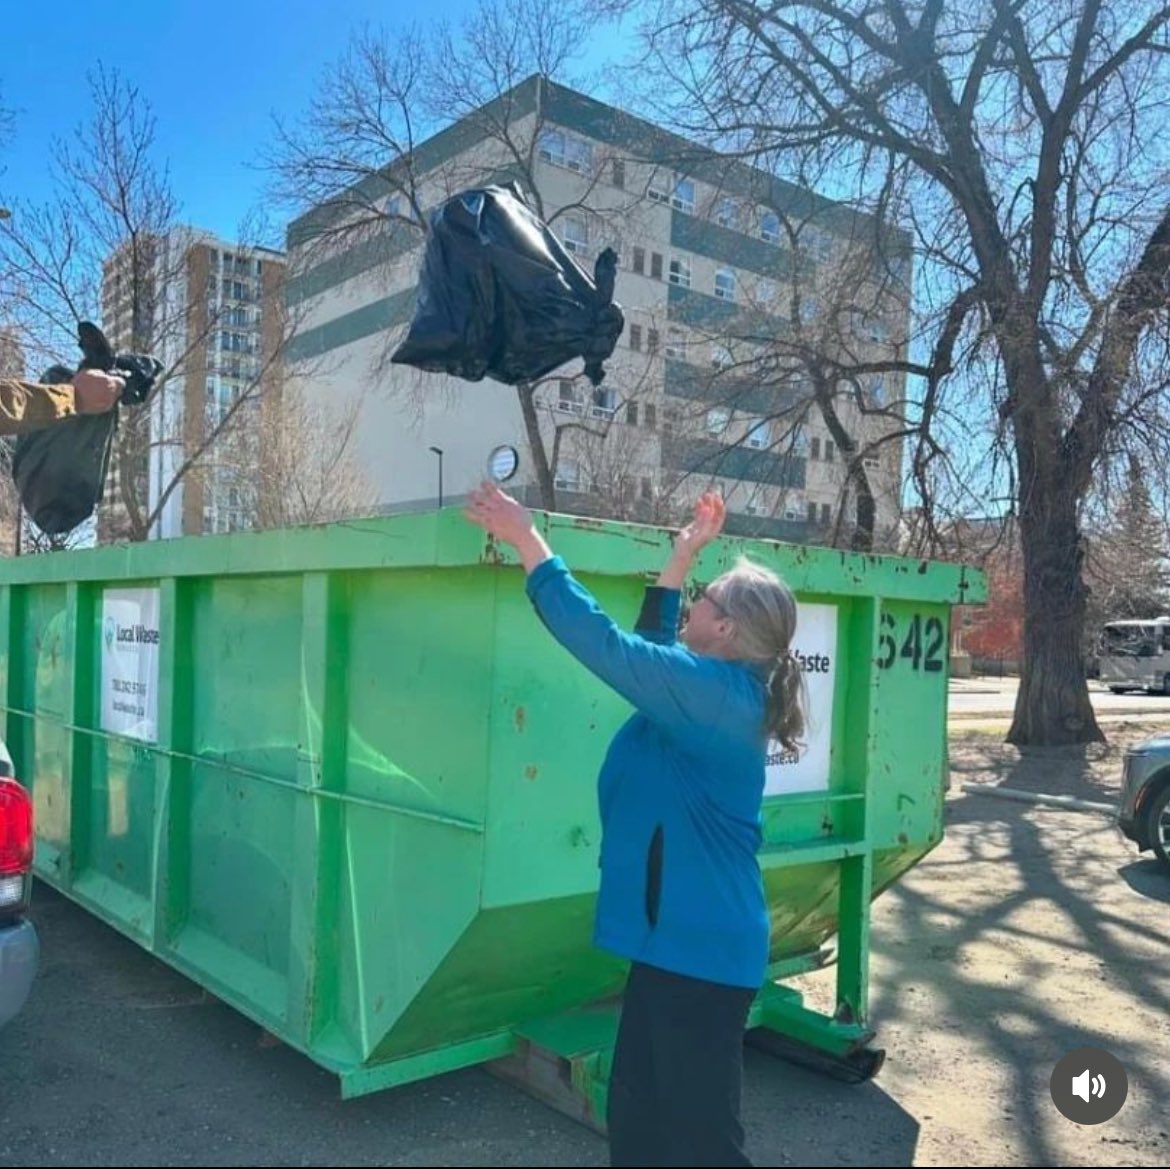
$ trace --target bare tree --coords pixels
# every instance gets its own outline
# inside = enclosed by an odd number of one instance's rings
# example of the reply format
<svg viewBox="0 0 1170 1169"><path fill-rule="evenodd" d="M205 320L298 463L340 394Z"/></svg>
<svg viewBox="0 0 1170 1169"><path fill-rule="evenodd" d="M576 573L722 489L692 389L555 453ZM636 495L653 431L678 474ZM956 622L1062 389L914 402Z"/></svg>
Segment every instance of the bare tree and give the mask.
<svg viewBox="0 0 1170 1169"><path fill-rule="evenodd" d="M1170 534L1164 517L1155 510L1143 470L1135 456L1123 483L1109 497L1096 518L1087 521L1085 576L1088 593L1085 650L1091 654L1103 625L1109 620L1158 616L1170 609Z"/></svg>
<svg viewBox="0 0 1170 1169"><path fill-rule="evenodd" d="M110 482L99 525L104 539L143 540L155 529L164 506L187 476L194 478L219 443L248 419L248 407L274 382L284 340L264 346L231 406L211 418L191 415L180 438L160 433L150 420L168 383L203 367L203 353L222 322L220 312L201 301L205 290L189 287L189 252L196 236L177 222L178 207L165 167L156 162L155 119L147 99L117 73L100 68L90 78L91 112L70 140L54 144L57 196L45 205L12 204L12 219L0 225L0 302L10 314L30 361L42 368L54 361L76 363L76 324L83 319L102 321L118 349L158 354L166 365L148 406L121 409ZM173 474L151 498L147 470L151 447L178 441L183 449Z"/></svg>
<svg viewBox="0 0 1170 1169"><path fill-rule="evenodd" d="M254 470L240 474L237 490L254 502L254 526L268 528L328 522L370 513L376 505L376 490L355 457L354 441L361 403L356 397L339 407L286 386L280 396L266 401L258 476Z"/></svg>
<svg viewBox="0 0 1170 1169"><path fill-rule="evenodd" d="M344 252L359 250L369 257L368 269L390 273L406 252L414 266L425 235L425 212L462 189L492 179L519 183L539 217L555 229L565 216L578 216L589 223L594 237L618 243L625 216L645 195L632 190L627 200L601 213L592 197L619 153L593 146L587 157L566 160L581 182L571 197L552 203L537 181L537 165L558 148L549 139L541 88L547 79L566 77L594 20L590 5L573 0L483 0L458 26L439 24L391 37L368 30L356 35L342 59L324 76L302 120L279 123L267 163L273 176L274 196L292 211L313 210L290 243L294 251L292 277ZM556 507L554 459L541 418L539 384L518 385L517 395L544 507ZM432 133L458 122L477 149L437 162L418 149ZM382 375L399 336L390 330L373 373Z"/></svg>
<svg viewBox="0 0 1170 1169"><path fill-rule="evenodd" d="M1007 496L1018 516L1025 569L1026 628L1022 683L1009 740L1020 745L1100 740L1080 662L1085 606L1081 509L1100 467L1136 442L1166 444L1166 274L1170 264L1170 215L1162 189L1160 153L1150 149L1166 115L1169 5L1138 3L1121 16L1097 0L1056 0L1045 5L993 0L971 7L926 0L871 3L812 0L762 7L744 0L663 1L650 6L647 37L656 60L676 86L675 124L751 156L781 157L794 177L832 165L840 193L881 220L900 217L913 229L922 267L920 328L923 356L918 408L923 435L931 437L940 401L967 396L952 416L966 419L964 443L983 441L988 455L976 491ZM929 489L933 449L924 436L914 456L919 486Z"/></svg>

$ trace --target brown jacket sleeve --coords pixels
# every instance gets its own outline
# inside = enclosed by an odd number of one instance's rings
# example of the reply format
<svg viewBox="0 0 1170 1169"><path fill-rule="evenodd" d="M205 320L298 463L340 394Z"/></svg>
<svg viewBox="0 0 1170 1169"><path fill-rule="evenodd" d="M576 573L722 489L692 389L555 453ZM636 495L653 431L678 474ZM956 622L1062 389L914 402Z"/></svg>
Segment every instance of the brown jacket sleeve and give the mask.
<svg viewBox="0 0 1170 1169"><path fill-rule="evenodd" d="M43 428L76 414L74 390L70 384L45 384L0 378L0 436L14 435Z"/></svg>

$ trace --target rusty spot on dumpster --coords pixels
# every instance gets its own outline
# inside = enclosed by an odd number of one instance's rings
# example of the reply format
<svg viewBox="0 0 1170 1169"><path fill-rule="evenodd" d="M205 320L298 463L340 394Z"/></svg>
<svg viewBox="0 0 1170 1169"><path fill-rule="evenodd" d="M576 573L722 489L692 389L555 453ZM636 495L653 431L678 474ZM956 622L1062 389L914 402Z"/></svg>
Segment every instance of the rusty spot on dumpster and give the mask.
<svg viewBox="0 0 1170 1169"><path fill-rule="evenodd" d="M909 844L907 833L899 833L897 838L899 843L904 846Z"/></svg>
<svg viewBox="0 0 1170 1169"><path fill-rule="evenodd" d="M525 768L525 777L530 780L536 780L538 773L538 768L532 764Z"/></svg>
<svg viewBox="0 0 1170 1169"><path fill-rule="evenodd" d="M514 715L514 719L517 730L522 733L525 729L526 723L526 711L524 707L518 705Z"/></svg>

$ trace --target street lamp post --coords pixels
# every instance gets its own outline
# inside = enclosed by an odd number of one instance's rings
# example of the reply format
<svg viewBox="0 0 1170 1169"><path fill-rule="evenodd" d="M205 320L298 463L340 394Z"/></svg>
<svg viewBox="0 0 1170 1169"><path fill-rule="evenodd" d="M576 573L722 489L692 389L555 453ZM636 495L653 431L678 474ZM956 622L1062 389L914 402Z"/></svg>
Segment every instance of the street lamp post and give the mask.
<svg viewBox="0 0 1170 1169"><path fill-rule="evenodd" d="M435 446L430 446L429 450L437 456L438 460L438 506L441 511L443 505L443 459L444 453L442 449Z"/></svg>

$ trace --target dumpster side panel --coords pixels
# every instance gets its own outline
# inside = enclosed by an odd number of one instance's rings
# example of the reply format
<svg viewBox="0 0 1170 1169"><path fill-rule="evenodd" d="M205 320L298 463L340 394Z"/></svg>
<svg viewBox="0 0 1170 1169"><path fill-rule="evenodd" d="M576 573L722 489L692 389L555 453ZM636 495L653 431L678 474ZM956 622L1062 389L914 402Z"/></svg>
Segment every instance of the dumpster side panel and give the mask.
<svg viewBox="0 0 1170 1169"><path fill-rule="evenodd" d="M435 994L432 982L436 972L458 945L479 911L483 835L472 830L403 814L359 806L347 811L346 872L336 918L318 947L338 946L341 953L354 956L337 970L339 1005L335 1023L365 1060L401 1053L411 1045L400 1039L397 1024L412 1004L433 1046L464 1039L461 1015ZM458 994L463 1001L478 1001L491 974L467 965Z"/></svg>
<svg viewBox="0 0 1170 1169"><path fill-rule="evenodd" d="M405 1012L399 1025L376 1054L380 1058L433 1048L435 1033L450 1037L486 1035L513 1027L516 1022L544 1017L618 993L625 979L626 963L596 950L591 944L595 896L589 894L482 912L439 967L430 983Z"/></svg>
<svg viewBox="0 0 1170 1169"><path fill-rule="evenodd" d="M600 832L595 782L611 738L633 711L627 702L595 678L552 638L537 616L524 591L523 575L512 569L496 569L497 634L493 650L495 665L491 719L491 819L485 859L485 907L526 903L538 888L545 897L573 896L596 890ZM588 576L582 579L608 614L624 628L632 628L641 602L642 583L636 579Z"/></svg>
<svg viewBox="0 0 1170 1169"><path fill-rule="evenodd" d="M870 732L869 761L872 779L868 800L868 835L873 849L910 849L906 856L908 866L941 840L944 792L946 787L946 715L948 695L949 627L947 607L926 602L896 601L882 604L876 676L877 700Z"/></svg>
<svg viewBox="0 0 1170 1169"><path fill-rule="evenodd" d="M70 637L65 586L51 585L28 588L21 599L21 625L15 632L18 645L19 669L9 717L10 747L20 775L32 787L38 838L37 863L67 871L69 861L71 797L69 761L70 735L66 727L70 698Z"/></svg>
<svg viewBox="0 0 1170 1169"><path fill-rule="evenodd" d="M404 570L354 575L350 584L348 640L348 735L345 783L346 792L408 811L449 817L483 826L487 805L487 721L492 683L494 625L493 590L485 588L484 569Z"/></svg>
<svg viewBox="0 0 1170 1169"><path fill-rule="evenodd" d="M192 714L193 752L201 758L271 779L296 782L298 749L302 732L300 722L301 636L301 583L298 577L243 577L195 581L192 586L191 666L195 679Z"/></svg>

